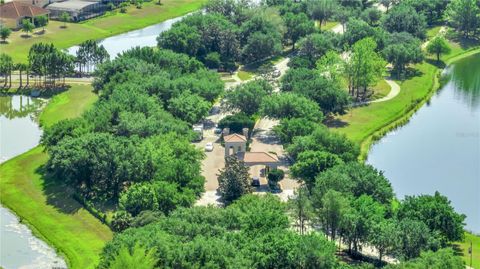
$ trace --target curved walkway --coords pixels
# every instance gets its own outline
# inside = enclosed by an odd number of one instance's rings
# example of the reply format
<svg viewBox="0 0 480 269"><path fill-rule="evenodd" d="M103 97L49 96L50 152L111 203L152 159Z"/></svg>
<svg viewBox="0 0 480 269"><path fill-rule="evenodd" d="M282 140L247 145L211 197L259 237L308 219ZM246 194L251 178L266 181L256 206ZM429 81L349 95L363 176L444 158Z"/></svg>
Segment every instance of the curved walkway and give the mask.
<svg viewBox="0 0 480 269"><path fill-rule="evenodd" d="M385 81L390 85L391 89L388 95L385 96L379 99L368 101L370 103L377 103L387 101L392 99L397 96L400 92L400 86L393 80L390 79L392 78L385 78Z"/></svg>

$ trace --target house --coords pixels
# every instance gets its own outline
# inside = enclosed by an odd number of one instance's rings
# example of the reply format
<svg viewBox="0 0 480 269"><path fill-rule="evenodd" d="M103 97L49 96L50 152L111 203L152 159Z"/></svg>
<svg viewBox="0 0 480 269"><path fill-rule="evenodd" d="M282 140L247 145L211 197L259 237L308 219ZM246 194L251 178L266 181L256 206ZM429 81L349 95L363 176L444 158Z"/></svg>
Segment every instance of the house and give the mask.
<svg viewBox="0 0 480 269"><path fill-rule="evenodd" d="M33 24L36 17L44 15L48 16L50 12L43 8L21 2L13 1L15 2L10 2L0 5L0 20L1 24L7 27L15 30L21 28L22 20L27 19L31 20Z"/></svg>
<svg viewBox="0 0 480 269"><path fill-rule="evenodd" d="M60 18L61 14L65 12L69 14L73 22L81 21L102 15L106 12L108 6L100 1L93 0L89 1L85 0L67 0L69 1L56 2L51 4L46 7L51 13L51 18L56 19Z"/></svg>

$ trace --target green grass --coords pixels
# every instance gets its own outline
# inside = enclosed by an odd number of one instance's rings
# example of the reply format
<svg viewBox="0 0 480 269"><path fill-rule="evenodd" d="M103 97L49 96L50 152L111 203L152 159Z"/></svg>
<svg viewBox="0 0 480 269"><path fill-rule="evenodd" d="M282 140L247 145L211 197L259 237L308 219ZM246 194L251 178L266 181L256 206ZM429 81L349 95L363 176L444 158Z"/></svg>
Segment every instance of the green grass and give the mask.
<svg viewBox="0 0 480 269"><path fill-rule="evenodd" d="M254 75L254 73L249 71L241 70L239 70L237 74L239 78L243 81L251 79Z"/></svg>
<svg viewBox="0 0 480 269"><path fill-rule="evenodd" d="M130 6L126 14L115 12L108 13L103 16L91 19L81 23L67 23L68 27L64 29L60 27L64 23L56 21L50 21L45 34L34 34L27 38L21 37L24 33L20 31L15 31L8 40L9 44L0 44L0 51L8 54L17 62L26 62L29 49L34 43L45 42L52 43L56 46L61 49L67 48L89 39L99 39L133 30L138 29L195 11L202 7L206 0L163 0L161 5L155 5L156 1L143 3L143 9L138 9L134 6Z"/></svg>
<svg viewBox="0 0 480 269"><path fill-rule="evenodd" d="M386 96L390 93L391 89L390 85L383 79L382 79L372 88L373 92L372 100L379 99Z"/></svg>
<svg viewBox="0 0 480 269"><path fill-rule="evenodd" d="M92 93L92 86L90 85L75 84L67 91L57 95L52 98L49 103L42 112L40 116L40 122L42 126L50 126L55 123L62 119L78 117L80 112L84 111L97 100L97 95Z"/></svg>
<svg viewBox="0 0 480 269"><path fill-rule="evenodd" d="M463 260L465 261L466 265L470 266L470 255L468 252L469 246L470 248L470 243L472 243L472 267L475 269L480 269L480 236L477 236L467 232L465 234L465 238L463 242L457 242L454 244L454 248L458 250L457 254L461 255Z"/></svg>
<svg viewBox="0 0 480 269"><path fill-rule="evenodd" d="M339 22L333 21L327 21L324 25L322 25L321 29L324 31L326 31L330 30L335 27L335 26L339 24Z"/></svg>
<svg viewBox="0 0 480 269"><path fill-rule="evenodd" d="M0 165L0 200L2 204L15 212L23 222L30 226L35 234L46 241L60 252L65 255L70 268L93 268L98 262L100 253L106 242L112 238L112 232L104 225L87 211L69 195L68 189L45 175L43 167L48 159L48 155L44 152L43 148L39 146ZM74 85L69 91L64 92L53 98L41 116L42 123L47 126L65 118L77 117L96 100L96 96L91 91L89 86Z"/></svg>

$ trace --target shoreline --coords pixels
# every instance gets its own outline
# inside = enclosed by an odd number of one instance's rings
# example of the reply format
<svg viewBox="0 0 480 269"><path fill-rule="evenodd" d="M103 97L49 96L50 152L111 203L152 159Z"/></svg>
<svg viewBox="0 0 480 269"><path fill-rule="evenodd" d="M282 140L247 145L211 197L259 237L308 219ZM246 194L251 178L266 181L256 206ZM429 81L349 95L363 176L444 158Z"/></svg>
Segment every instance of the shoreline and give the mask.
<svg viewBox="0 0 480 269"><path fill-rule="evenodd" d="M442 70L453 63L464 58L480 53L480 47L475 47L453 56L449 58L445 61L446 66L441 70L437 66L432 79L433 84L428 91L426 95L419 100L419 102L409 109L406 113L399 116L395 118L391 121L379 127L371 133L364 139L360 142L360 154L358 158L360 162L365 162L368 156L371 146L384 137L388 133L395 130L397 128L401 127L409 122L411 117L436 93L441 87L439 79Z"/></svg>

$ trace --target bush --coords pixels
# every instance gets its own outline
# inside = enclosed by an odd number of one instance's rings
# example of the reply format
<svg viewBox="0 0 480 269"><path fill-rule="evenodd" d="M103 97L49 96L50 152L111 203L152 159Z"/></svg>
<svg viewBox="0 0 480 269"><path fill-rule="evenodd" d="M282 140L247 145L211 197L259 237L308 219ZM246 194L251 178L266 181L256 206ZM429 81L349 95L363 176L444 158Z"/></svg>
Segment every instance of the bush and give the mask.
<svg viewBox="0 0 480 269"><path fill-rule="evenodd" d="M154 211L146 210L147 211L143 211L134 218L131 222L131 227L141 227L157 221L164 215L162 213L158 211Z"/></svg>
<svg viewBox="0 0 480 269"><path fill-rule="evenodd" d="M158 210L158 203L155 191L151 184L134 184L127 190L121 193L119 201L120 208L128 212L134 216L138 215L141 211L146 210Z"/></svg>
<svg viewBox="0 0 480 269"><path fill-rule="evenodd" d="M204 61L205 64L208 68L215 69L219 68L221 63L220 56L220 54L216 52L212 52L208 54L207 54Z"/></svg>
<svg viewBox="0 0 480 269"><path fill-rule="evenodd" d="M285 174L285 173L283 170L279 169L271 169L273 170L269 171L267 178L268 178L268 183L271 189L276 189L278 185L278 182L282 180L284 178Z"/></svg>
<svg viewBox="0 0 480 269"><path fill-rule="evenodd" d="M111 222L111 226L112 230L116 232L120 232L130 227L130 226L132 222L132 216L128 212L121 210L123 211L117 211L113 216L113 218Z"/></svg>
<svg viewBox="0 0 480 269"><path fill-rule="evenodd" d="M249 128L250 131L253 130L255 123L254 119L248 116L244 113L238 113L233 115L229 115L225 117L218 123L218 127L223 129L224 128L230 128L230 132L237 133L242 133L242 129L245 128Z"/></svg>

